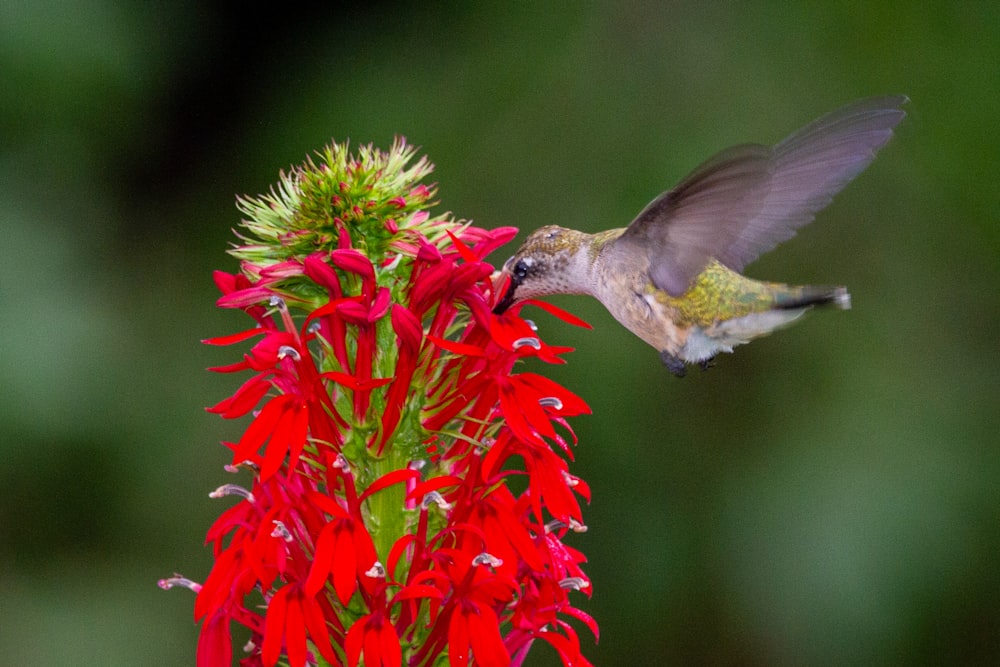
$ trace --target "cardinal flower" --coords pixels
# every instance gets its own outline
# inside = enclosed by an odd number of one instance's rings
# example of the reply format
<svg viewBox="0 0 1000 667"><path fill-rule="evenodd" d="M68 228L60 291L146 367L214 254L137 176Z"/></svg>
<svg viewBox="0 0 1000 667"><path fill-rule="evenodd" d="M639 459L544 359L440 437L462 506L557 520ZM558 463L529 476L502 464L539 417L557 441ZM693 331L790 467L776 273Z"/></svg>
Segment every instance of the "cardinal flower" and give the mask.
<svg viewBox="0 0 1000 667"><path fill-rule="evenodd" d="M421 183L433 167L400 139L386 153L368 145L354 153L337 143L285 175L269 195L238 200L244 216L239 245L230 252L241 261L238 274L216 273L220 307L242 310L252 319L249 329L206 340L211 345L243 348L240 359L212 370L245 376L234 393L208 410L226 419L250 418L244 433L226 445L232 454L225 469L239 477L211 494L235 500L206 533L215 561L202 585L179 576L160 581L163 587L185 586L197 592L194 609L202 630L196 653L199 667L231 664L233 625L244 626L251 636L242 665L310 664L383 666L420 665L520 665L536 638L551 644L567 665L586 665L576 630L582 624L597 636L596 622L574 606L574 596L591 594L582 554L562 541L585 529L579 500L589 501L589 487L569 471L576 440L567 420L590 411L579 397L539 373L517 368L526 356L557 364L570 349L546 344L517 308L495 316L494 269L484 258L515 235L516 229L481 230L467 222L428 214L437 188ZM580 321L550 306L546 309L577 325Z"/></svg>

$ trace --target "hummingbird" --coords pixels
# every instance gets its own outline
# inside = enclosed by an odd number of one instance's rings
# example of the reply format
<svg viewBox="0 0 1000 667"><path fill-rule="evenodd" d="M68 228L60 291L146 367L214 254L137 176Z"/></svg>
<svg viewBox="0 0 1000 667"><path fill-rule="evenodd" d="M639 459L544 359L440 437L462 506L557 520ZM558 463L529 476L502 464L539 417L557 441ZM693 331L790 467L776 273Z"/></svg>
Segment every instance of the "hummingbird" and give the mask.
<svg viewBox="0 0 1000 667"><path fill-rule="evenodd" d="M663 362L672 374L683 378L688 363L708 368L715 356L788 324L816 305L850 309L850 295L843 286L796 286L755 280L741 274L745 265L787 239L831 202L833 196L869 165L906 114L901 108L908 100L904 95L861 99L815 120L775 145L745 144L726 149L701 164L671 189L654 198L628 226L591 234L551 224L533 231L503 266L497 280L499 298L493 310L499 315L522 300L553 294L582 294L596 297L616 320L658 351Z"/></svg>

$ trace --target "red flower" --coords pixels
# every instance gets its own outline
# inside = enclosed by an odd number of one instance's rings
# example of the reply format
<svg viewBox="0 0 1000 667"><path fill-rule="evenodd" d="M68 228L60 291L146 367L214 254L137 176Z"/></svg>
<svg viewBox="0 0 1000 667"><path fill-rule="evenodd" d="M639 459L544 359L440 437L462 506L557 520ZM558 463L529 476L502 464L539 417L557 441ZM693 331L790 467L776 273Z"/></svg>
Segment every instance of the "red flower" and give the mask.
<svg viewBox="0 0 1000 667"><path fill-rule="evenodd" d="M562 542L569 532L584 530L579 499L589 500L589 488L568 471L576 439L566 419L590 412L581 398L538 373L512 371L522 357L560 364L568 348L547 345L516 307L499 318L491 313L493 268L484 257L514 236L513 228L488 231L426 213L435 189L416 182L431 168L424 159L408 167L414 151L400 142L387 154L365 146L355 156L337 144L287 177L273 195L241 201L249 237L233 252L241 261L241 274L216 273L221 307L242 309L254 320L255 328L205 341L223 347L255 341L243 358L213 371L251 374L232 395L209 409L227 419L253 415L243 435L233 444L230 470L249 470L249 486L226 484L212 495L240 498L207 532L215 560L203 586L175 576L160 585L186 585L198 591L194 614L203 624L197 652L200 667L230 662L232 621L250 629L252 640L245 663L270 667L283 659L295 667L313 663L317 654L331 665L437 665L444 655L453 666L519 664L536 638L551 643L567 665L586 665L571 619L596 631L596 623L571 605L575 591L591 594L582 554ZM519 494L506 484L512 474L527 478ZM567 313L538 304L571 323L583 324Z"/></svg>
<svg viewBox="0 0 1000 667"><path fill-rule="evenodd" d="M345 640L345 649L348 667L357 667L363 654L365 667L399 667L403 658L399 640L392 623L380 613L372 613L361 617L354 623Z"/></svg>

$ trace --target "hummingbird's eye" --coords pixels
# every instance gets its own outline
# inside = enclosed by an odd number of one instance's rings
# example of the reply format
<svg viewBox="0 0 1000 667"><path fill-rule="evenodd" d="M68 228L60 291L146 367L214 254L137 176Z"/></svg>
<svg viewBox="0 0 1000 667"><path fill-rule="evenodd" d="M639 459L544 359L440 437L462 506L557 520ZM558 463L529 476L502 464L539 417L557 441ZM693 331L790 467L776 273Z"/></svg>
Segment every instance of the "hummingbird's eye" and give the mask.
<svg viewBox="0 0 1000 667"><path fill-rule="evenodd" d="M520 260L514 265L512 273L513 277L517 280L523 280L526 276L528 272L529 266L524 260Z"/></svg>

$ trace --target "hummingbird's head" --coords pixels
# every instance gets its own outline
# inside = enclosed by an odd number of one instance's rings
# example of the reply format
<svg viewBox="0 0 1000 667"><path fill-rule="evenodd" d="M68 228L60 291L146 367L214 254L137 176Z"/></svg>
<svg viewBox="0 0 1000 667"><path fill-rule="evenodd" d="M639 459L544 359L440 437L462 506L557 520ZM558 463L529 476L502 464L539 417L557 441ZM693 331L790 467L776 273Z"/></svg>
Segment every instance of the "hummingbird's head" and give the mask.
<svg viewBox="0 0 1000 667"><path fill-rule="evenodd" d="M494 313L501 314L517 302L542 295L581 292L579 282L576 278L574 269L578 252L588 235L578 231L553 225L540 228L532 233L503 265L497 285L502 287L507 277L507 288L494 308Z"/></svg>

